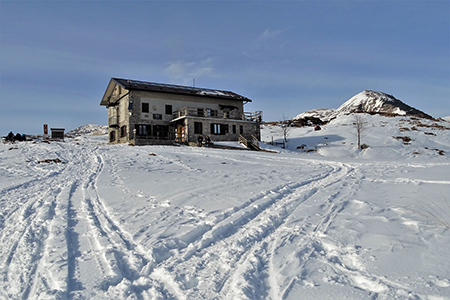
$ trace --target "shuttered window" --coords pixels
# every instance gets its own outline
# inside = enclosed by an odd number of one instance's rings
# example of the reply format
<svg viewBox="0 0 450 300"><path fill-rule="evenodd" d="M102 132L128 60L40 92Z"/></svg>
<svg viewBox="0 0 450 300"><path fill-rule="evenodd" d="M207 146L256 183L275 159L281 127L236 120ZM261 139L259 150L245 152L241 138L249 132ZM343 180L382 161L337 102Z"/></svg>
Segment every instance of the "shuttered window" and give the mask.
<svg viewBox="0 0 450 300"><path fill-rule="evenodd" d="M227 133L228 133L228 125L226 124L222 124L212 123L211 126L211 134L218 135L223 135Z"/></svg>
<svg viewBox="0 0 450 300"><path fill-rule="evenodd" d="M141 136L150 136L151 134L151 125L141 124L136 124L135 127L136 131L136 135Z"/></svg>
<svg viewBox="0 0 450 300"><path fill-rule="evenodd" d="M201 134L203 133L202 122L194 122L194 134Z"/></svg>
<svg viewBox="0 0 450 300"><path fill-rule="evenodd" d="M142 113L149 113L149 103L142 103Z"/></svg>
<svg viewBox="0 0 450 300"><path fill-rule="evenodd" d="M121 127L120 130L120 135L121 137L125 137L127 134L127 126L125 125Z"/></svg>

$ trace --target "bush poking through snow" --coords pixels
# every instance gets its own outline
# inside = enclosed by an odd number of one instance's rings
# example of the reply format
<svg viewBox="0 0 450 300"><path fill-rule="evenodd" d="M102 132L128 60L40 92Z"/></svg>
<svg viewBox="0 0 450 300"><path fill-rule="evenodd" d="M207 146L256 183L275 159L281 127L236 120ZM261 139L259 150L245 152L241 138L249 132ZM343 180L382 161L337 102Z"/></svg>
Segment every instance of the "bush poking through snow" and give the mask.
<svg viewBox="0 0 450 300"><path fill-rule="evenodd" d="M445 156L445 152L446 151L435 148L429 149L431 148L425 147L425 149L430 150L436 151L438 154L443 156L444 154Z"/></svg>
<svg viewBox="0 0 450 300"><path fill-rule="evenodd" d="M62 161L58 158L54 159L47 159L36 162L39 164L40 163L64 163L62 164L66 163Z"/></svg>
<svg viewBox="0 0 450 300"><path fill-rule="evenodd" d="M393 138L398 140L402 140L404 145L409 145L412 140L410 137L406 136L394 136Z"/></svg>
<svg viewBox="0 0 450 300"><path fill-rule="evenodd" d="M433 222L441 226L445 227L450 228L450 204L442 194L443 200L446 203L440 205L432 201L429 198L427 202L419 200L419 203L422 209L422 211L418 213Z"/></svg>

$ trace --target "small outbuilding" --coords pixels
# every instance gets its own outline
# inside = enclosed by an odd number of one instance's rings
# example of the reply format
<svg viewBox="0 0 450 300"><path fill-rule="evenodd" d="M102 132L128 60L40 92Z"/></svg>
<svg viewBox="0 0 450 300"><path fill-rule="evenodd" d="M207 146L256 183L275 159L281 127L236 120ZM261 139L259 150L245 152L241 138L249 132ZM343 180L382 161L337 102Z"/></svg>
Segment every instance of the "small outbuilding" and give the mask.
<svg viewBox="0 0 450 300"><path fill-rule="evenodd" d="M60 139L64 140L64 133L65 129L63 128L52 128L50 129L51 131L51 135L52 139Z"/></svg>

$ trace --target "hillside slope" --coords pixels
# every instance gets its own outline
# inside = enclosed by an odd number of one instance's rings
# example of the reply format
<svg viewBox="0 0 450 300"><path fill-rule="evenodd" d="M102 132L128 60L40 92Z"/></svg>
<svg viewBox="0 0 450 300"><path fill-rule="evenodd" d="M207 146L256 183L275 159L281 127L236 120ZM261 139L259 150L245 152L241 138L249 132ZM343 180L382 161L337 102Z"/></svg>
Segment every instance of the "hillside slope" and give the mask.
<svg viewBox="0 0 450 300"><path fill-rule="evenodd" d="M366 127L362 134L362 142L370 147L360 152L356 146L357 140L354 125L354 115L343 115L321 126L321 130L315 131L313 126L305 127L293 127L289 130L287 147L289 151L301 152L300 146L305 145L308 150L317 150L314 154L328 157L343 158L376 159L397 159L402 160L406 158L426 158L446 159L450 154L450 123L445 121L437 121L421 118L404 116L390 117L379 115L363 114ZM269 142L273 141L280 143L284 140L281 127L266 125L262 132L262 140ZM285 151L278 147L268 148L279 151Z"/></svg>
<svg viewBox="0 0 450 300"><path fill-rule="evenodd" d="M61 142L26 142L0 145L0 285L0 299L297 299L450 299L450 261L448 255L450 240L449 173L450 130L436 127L421 127L431 124L405 117L366 116L371 125L367 135L370 148L357 152L351 144L350 115L333 120L320 131L297 127L291 133L287 149L265 145L261 146L280 150L274 153L190 147L107 145L107 136L84 135ZM300 153L297 143L320 143L318 152ZM264 126L263 136L276 135L279 127ZM392 137L398 134L412 136L410 146ZM445 151L444 156L437 153L431 146ZM423 154L411 154L418 148Z"/></svg>
<svg viewBox="0 0 450 300"><path fill-rule="evenodd" d="M86 125L81 126L72 130L67 133L67 135L72 136L91 135L102 135L107 134L108 130L108 127L106 126L90 124L86 124Z"/></svg>

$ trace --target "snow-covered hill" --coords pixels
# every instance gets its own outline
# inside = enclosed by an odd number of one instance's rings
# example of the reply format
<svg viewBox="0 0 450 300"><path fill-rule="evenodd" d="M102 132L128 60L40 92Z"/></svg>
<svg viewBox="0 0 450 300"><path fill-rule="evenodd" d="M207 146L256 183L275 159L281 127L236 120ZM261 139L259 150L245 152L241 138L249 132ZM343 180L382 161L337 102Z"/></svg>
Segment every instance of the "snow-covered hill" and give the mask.
<svg viewBox="0 0 450 300"><path fill-rule="evenodd" d="M102 135L107 134L108 130L108 127L106 126L90 124L86 124L68 132L67 135L72 136L91 135Z"/></svg>
<svg viewBox="0 0 450 300"><path fill-rule="evenodd" d="M423 118L403 116L391 117L376 115L363 114L366 127L362 134L362 142L370 147L362 152L355 148L357 144L354 114L340 116L325 125L321 125L321 130L315 131L314 126L304 127L293 127L289 130L287 147L289 151L301 152L300 146L305 145L309 151L317 149L318 154L328 157L345 158L388 159L401 160L407 157L437 157L450 155L450 124L445 121L439 121ZM273 141L281 143L283 139L282 129L278 126L265 125L262 131L261 140L269 142Z"/></svg>
<svg viewBox="0 0 450 300"><path fill-rule="evenodd" d="M293 120L296 120L305 118L309 118L313 117L314 118L318 118L322 120L326 120L330 119L327 117L335 111L335 109L315 109L313 110L307 111L300 114L293 118Z"/></svg>
<svg viewBox="0 0 450 300"><path fill-rule="evenodd" d="M416 116L424 118L433 118L427 114L404 103L393 96L385 93L374 91L366 90L354 96L344 103L337 109L318 109L302 113L292 119L296 120L307 117L316 117L324 121L328 121L341 116L359 112L363 113L408 116Z"/></svg>
<svg viewBox="0 0 450 300"><path fill-rule="evenodd" d="M447 122L405 117L365 116L369 125L362 141L370 146L361 152L355 148L351 116L341 116L316 131L311 128L292 128L287 149L264 144L260 145L277 153L190 147L106 145L107 136L84 135L61 142L26 142L0 145L0 299L371 299L450 299L450 261L447 256L450 245L450 159L450 131ZM280 141L283 137L277 126L264 126L262 139ZM302 153L297 146L302 144L318 151Z"/></svg>
<svg viewBox="0 0 450 300"><path fill-rule="evenodd" d="M428 118L432 117L423 112L412 107L395 98L394 96L379 92L366 90L351 98L343 104L334 112L328 117L334 118L340 115L346 115L359 112L370 113L377 113L391 115L401 115L416 116Z"/></svg>

